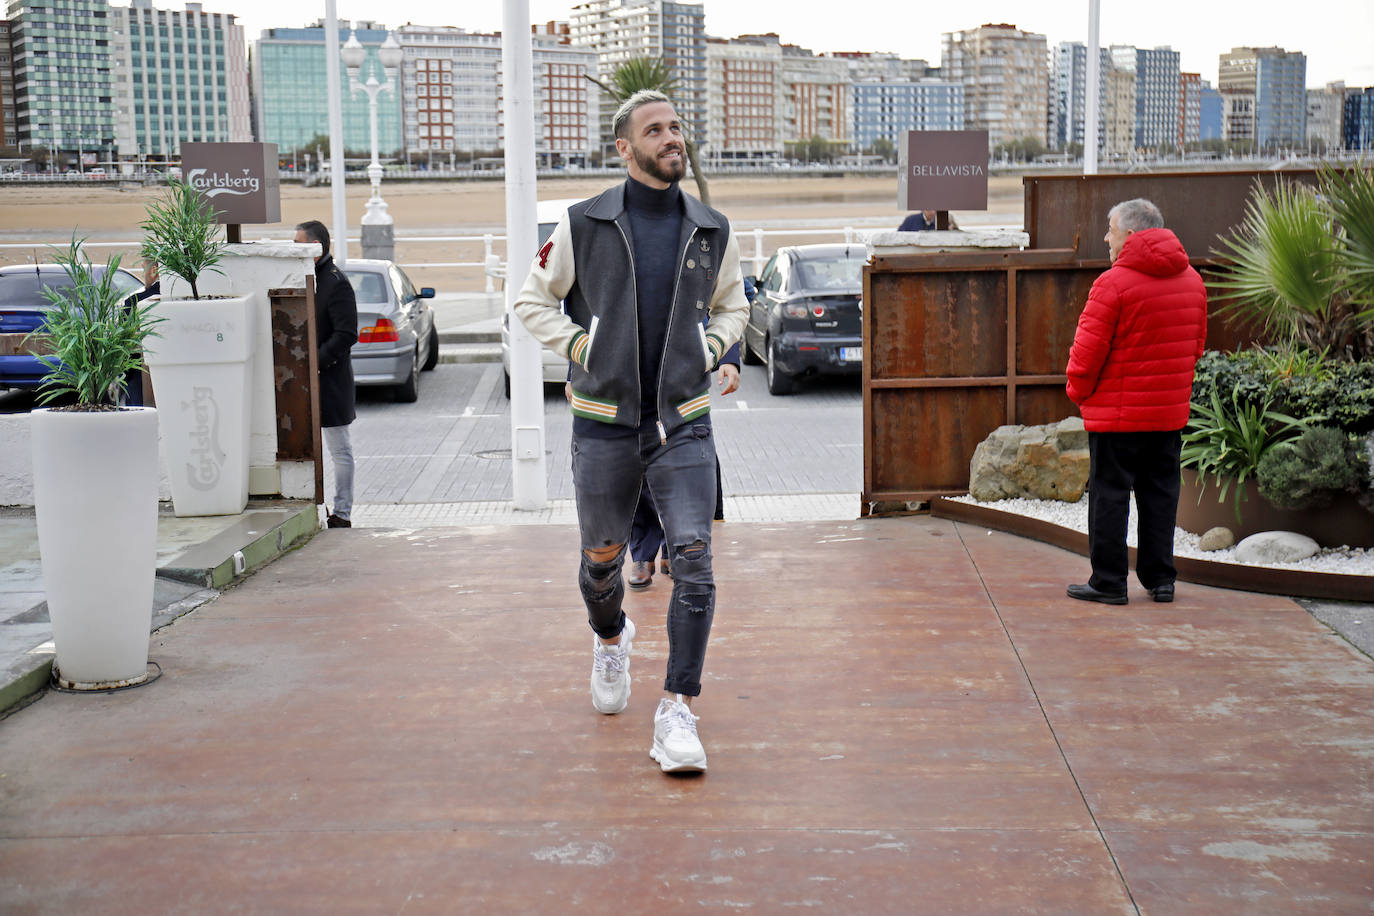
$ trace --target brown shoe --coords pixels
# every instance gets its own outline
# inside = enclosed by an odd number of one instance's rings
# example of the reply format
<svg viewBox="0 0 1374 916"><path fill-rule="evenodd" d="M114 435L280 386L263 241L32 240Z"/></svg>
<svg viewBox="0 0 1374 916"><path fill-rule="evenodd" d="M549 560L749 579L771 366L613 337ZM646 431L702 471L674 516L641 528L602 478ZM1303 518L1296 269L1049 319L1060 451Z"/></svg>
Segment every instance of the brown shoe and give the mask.
<svg viewBox="0 0 1374 916"><path fill-rule="evenodd" d="M633 589L646 589L652 584L653 570L653 565L652 561L641 562L637 561L632 563L631 571L627 579L628 586Z"/></svg>

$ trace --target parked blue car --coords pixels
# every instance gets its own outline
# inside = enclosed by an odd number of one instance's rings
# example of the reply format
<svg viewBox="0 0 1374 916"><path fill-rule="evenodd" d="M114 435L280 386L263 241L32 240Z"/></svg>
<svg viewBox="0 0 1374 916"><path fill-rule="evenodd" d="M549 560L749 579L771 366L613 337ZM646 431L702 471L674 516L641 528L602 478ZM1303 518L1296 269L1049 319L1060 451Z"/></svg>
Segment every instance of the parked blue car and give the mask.
<svg viewBox="0 0 1374 916"><path fill-rule="evenodd" d="M53 306L43 294L43 289L59 289L71 287L73 281L63 266L52 264L38 265L13 265L0 267L0 334L29 334L40 329L46 321L46 312ZM5 353L10 348L0 348L0 389L37 389L50 370L36 357L25 354ZM131 296L143 290L143 283L129 271L118 269L112 282L124 294ZM105 266L92 266L97 279L105 274Z"/></svg>

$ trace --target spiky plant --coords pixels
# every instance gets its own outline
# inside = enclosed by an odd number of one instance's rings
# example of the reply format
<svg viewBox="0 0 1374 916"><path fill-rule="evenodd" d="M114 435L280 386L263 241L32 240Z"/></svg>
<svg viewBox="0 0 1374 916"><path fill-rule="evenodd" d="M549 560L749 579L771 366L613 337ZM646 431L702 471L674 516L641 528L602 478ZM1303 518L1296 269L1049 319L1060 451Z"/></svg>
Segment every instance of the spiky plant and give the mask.
<svg viewBox="0 0 1374 916"><path fill-rule="evenodd" d="M144 259L155 261L162 272L179 276L190 285L193 299L200 299L197 283L200 275L208 270L222 274L216 267L223 255L225 242L219 238L215 211L207 198L189 183L173 179L169 181L168 195L147 205L147 219L139 225L147 233L141 245L141 254Z"/></svg>
<svg viewBox="0 0 1374 916"><path fill-rule="evenodd" d="M145 337L157 335L153 327L163 319L152 314L152 304L126 303L126 295L113 283L120 263L120 255L111 255L99 277L81 247L82 241L74 236L67 249L53 248L54 260L64 268L73 282L70 287L42 289L52 308L47 311L44 326L30 336L46 336L49 353L37 357L49 370L38 396L44 404L69 394L78 407L87 409L116 406L124 400L127 372L143 367L142 348Z"/></svg>

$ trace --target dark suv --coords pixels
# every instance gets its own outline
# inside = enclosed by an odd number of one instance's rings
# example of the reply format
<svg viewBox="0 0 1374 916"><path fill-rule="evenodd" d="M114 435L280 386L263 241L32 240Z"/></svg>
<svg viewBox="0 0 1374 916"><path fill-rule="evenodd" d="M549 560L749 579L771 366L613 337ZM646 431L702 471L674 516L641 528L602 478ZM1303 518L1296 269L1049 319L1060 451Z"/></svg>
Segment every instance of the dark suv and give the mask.
<svg viewBox="0 0 1374 916"><path fill-rule="evenodd" d="M40 329L46 320L46 312L52 305L43 294L43 288L60 289L72 286L73 280L61 265L13 265L0 267L0 334L29 334ZM38 387L50 370L36 357L23 353L11 352L12 348L0 345L0 390L11 388L33 389ZM119 269L113 280L114 286L127 296L143 290L143 283L127 271ZM97 279L103 275L105 267L99 264L91 268Z"/></svg>
<svg viewBox="0 0 1374 916"><path fill-rule="evenodd" d="M862 267L868 255L863 245L810 245L779 248L756 281L758 292L751 304L742 347L743 361L752 364L765 363L770 394L789 394L800 377L817 374L859 374L862 370Z"/></svg>

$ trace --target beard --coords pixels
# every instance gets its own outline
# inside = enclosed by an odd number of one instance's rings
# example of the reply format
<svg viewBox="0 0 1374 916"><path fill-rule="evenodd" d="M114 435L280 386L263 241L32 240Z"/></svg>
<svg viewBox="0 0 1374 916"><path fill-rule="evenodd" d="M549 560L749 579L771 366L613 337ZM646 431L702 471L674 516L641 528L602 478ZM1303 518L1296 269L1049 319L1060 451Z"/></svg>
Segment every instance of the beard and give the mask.
<svg viewBox="0 0 1374 916"><path fill-rule="evenodd" d="M643 153L638 147L632 147L633 156L638 167L647 174L666 183L673 183L684 177L686 172L685 149L680 150L681 155L677 160L669 161L662 161L652 155Z"/></svg>

